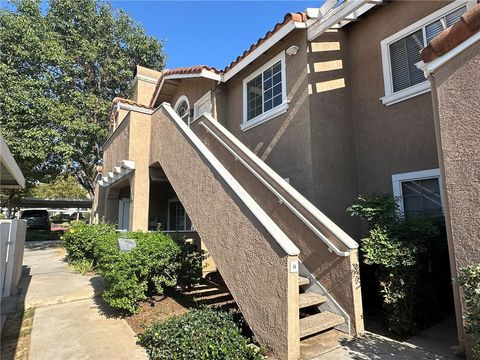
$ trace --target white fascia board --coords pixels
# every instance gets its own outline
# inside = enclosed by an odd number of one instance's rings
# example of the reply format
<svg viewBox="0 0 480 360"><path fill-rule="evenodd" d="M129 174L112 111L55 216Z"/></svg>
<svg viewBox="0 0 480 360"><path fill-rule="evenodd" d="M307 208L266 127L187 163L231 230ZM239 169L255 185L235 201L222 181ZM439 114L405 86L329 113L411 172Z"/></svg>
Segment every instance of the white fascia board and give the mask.
<svg viewBox="0 0 480 360"><path fill-rule="evenodd" d="M371 3L367 0L351 0L343 5L345 6L340 5L337 9L335 9L333 14L332 14L326 18L322 18L318 20L309 27L307 31L307 37L308 41L312 41L317 37L333 26L339 23L354 12L357 17L369 10L373 7L377 5L377 3Z"/></svg>
<svg viewBox="0 0 480 360"><path fill-rule="evenodd" d="M213 72L205 69L204 70L203 68L201 73L187 74L175 74L164 76L157 91L156 92L153 104L155 103L160 93L166 79L167 80L171 79L173 80L177 79L194 78L199 78L199 77L213 80L218 81L222 81L222 75Z"/></svg>
<svg viewBox="0 0 480 360"><path fill-rule="evenodd" d="M437 69L445 64L473 45L480 41L480 32L478 32L448 52L442 55L428 63L420 62L417 66L424 71L426 77L431 74L435 72Z"/></svg>
<svg viewBox="0 0 480 360"><path fill-rule="evenodd" d="M223 82L226 82L242 70L252 62L265 53L269 49L274 46L277 42L283 38L295 29L300 28L306 28L306 24L302 22L298 22L290 21L253 51L223 75Z"/></svg>
<svg viewBox="0 0 480 360"><path fill-rule="evenodd" d="M117 105L116 104L118 110L121 109L129 111L133 111L145 114L149 114L149 115L153 113L153 110L151 109L141 107L129 104L119 102Z"/></svg>
<svg viewBox="0 0 480 360"><path fill-rule="evenodd" d="M139 74L137 74L131 81L131 85L133 86L139 80L143 81L148 83L155 84L157 83L158 79L153 78Z"/></svg>
<svg viewBox="0 0 480 360"><path fill-rule="evenodd" d="M25 188L25 179L18 165L10 151L2 135L0 133L0 161L5 167L15 180L19 186L15 188ZM13 188L12 186L8 186L8 188Z"/></svg>

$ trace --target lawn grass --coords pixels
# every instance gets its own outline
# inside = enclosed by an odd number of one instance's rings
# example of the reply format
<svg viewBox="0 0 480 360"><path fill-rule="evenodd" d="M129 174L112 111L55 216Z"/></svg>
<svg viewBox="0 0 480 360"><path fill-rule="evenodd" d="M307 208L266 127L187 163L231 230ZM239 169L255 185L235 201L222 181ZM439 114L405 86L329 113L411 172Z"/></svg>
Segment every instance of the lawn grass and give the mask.
<svg viewBox="0 0 480 360"><path fill-rule="evenodd" d="M35 310L34 307L21 312L10 314L8 316L2 332L1 341L1 352L0 359L24 360L28 360L28 354L30 343L30 337L32 329Z"/></svg>

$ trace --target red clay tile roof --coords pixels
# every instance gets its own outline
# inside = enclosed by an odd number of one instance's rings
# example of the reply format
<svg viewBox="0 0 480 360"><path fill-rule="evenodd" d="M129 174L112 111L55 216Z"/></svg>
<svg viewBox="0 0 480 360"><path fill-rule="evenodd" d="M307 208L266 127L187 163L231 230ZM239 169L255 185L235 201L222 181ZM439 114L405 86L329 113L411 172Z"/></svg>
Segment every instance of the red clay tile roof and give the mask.
<svg viewBox="0 0 480 360"><path fill-rule="evenodd" d="M283 21L276 24L272 30L268 32L262 37L258 39L256 43L252 44L249 49L245 51L242 55L238 56L237 59L230 63L223 71L224 74L237 64L263 43L266 41L285 25L291 21L298 22L304 22L308 19L306 13L300 12L296 13L287 13L285 16Z"/></svg>
<svg viewBox="0 0 480 360"><path fill-rule="evenodd" d="M179 74L194 74L201 73L203 69L218 74L222 74L228 71L242 60L284 26L291 21L298 22L305 22L307 18L306 14L302 12L297 13L287 13L282 22L276 24L272 30L268 32L262 38L258 39L256 43L252 44L249 49L245 51L242 55L238 56L236 60L232 62L222 71L206 65L201 65L189 67L169 69L163 71L161 77L158 79L157 84L150 103L150 106L154 106L155 96L162 82L162 78L165 76Z"/></svg>
<svg viewBox="0 0 480 360"><path fill-rule="evenodd" d="M160 77L157 82L152 98L150 102L150 106L153 106L157 92L159 88L162 83L162 81L165 76L181 74L181 75L186 74L199 74L204 70L212 72L216 74L221 74L221 71L213 67L205 65L196 65L198 66L185 67L170 69L163 70Z"/></svg>
<svg viewBox="0 0 480 360"><path fill-rule="evenodd" d="M113 109L114 111L114 106L119 103L125 103L131 105L148 109L155 109L151 107L143 104L141 104L132 100L118 97L115 97L113 101L112 100L112 105L109 116L110 124L113 124L115 115Z"/></svg>
<svg viewBox="0 0 480 360"><path fill-rule="evenodd" d="M434 38L428 46L421 51L422 60L426 63L430 62L436 58L448 52L475 34L480 31L480 3L462 15L461 19L451 27L446 29Z"/></svg>

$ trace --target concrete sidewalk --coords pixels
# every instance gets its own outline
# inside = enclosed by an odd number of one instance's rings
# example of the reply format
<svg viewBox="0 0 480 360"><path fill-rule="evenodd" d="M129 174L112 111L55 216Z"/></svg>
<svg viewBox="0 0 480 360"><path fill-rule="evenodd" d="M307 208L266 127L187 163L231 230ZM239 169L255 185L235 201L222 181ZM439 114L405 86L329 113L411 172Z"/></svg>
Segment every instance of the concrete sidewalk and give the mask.
<svg viewBox="0 0 480 360"><path fill-rule="evenodd" d="M144 351L136 342L135 334L124 320L110 316L109 311L99 297L103 287L102 279L98 276L88 277L74 272L63 260L65 256L64 250L57 244L49 242L31 242L26 244L24 259L24 277L22 281L27 290L23 300L25 308L36 307L32 330L29 354L29 360L52 359L60 360L75 359L147 359Z"/></svg>

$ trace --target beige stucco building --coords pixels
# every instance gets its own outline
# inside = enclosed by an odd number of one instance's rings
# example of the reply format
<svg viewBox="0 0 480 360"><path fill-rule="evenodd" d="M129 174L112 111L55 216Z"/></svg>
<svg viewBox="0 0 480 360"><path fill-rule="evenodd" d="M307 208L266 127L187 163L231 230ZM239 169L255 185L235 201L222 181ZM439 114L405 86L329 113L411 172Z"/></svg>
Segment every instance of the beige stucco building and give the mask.
<svg viewBox="0 0 480 360"><path fill-rule="evenodd" d="M455 196L467 196L465 192L450 196L449 182L464 181L464 192L474 186L458 171L456 180L445 175L446 168L460 164L444 162L445 154L453 158L455 140L438 141L443 137L462 135L442 131L442 115L436 116L438 106L432 100L432 86L416 63L421 62L420 51L445 29L460 21L463 14L476 5L475 1L419 1L415 2L347 1L340 4L328 0L322 7L286 15L284 19L223 70L202 66L156 71L138 66L133 82L135 96L130 100L115 98L111 114L111 134L104 146L104 163L97 182L93 213L95 221L104 220L118 224L119 229L183 232L211 255L209 269L218 269L258 340L280 358L300 358L302 339L326 331L342 331L354 335L363 334L363 319L358 267L357 242L362 234L362 223L345 212L360 194L387 192L398 196L400 210L406 214L425 211L441 214L455 208ZM473 241L464 236L460 248L455 247L455 231L451 232L451 252L464 253L475 240L478 248L478 228L473 228ZM468 126L477 128L478 106L467 109ZM458 210L448 221L468 221ZM473 61L466 72L478 72L478 62ZM457 306L456 315L461 325L462 308ZM469 198L471 211L479 199ZM463 100L471 105L476 94L472 92L471 97ZM461 80L454 91L462 93ZM458 341L463 342L463 332L460 328ZM464 63L457 61L456 66L463 69ZM453 270L460 264L450 262Z"/></svg>

